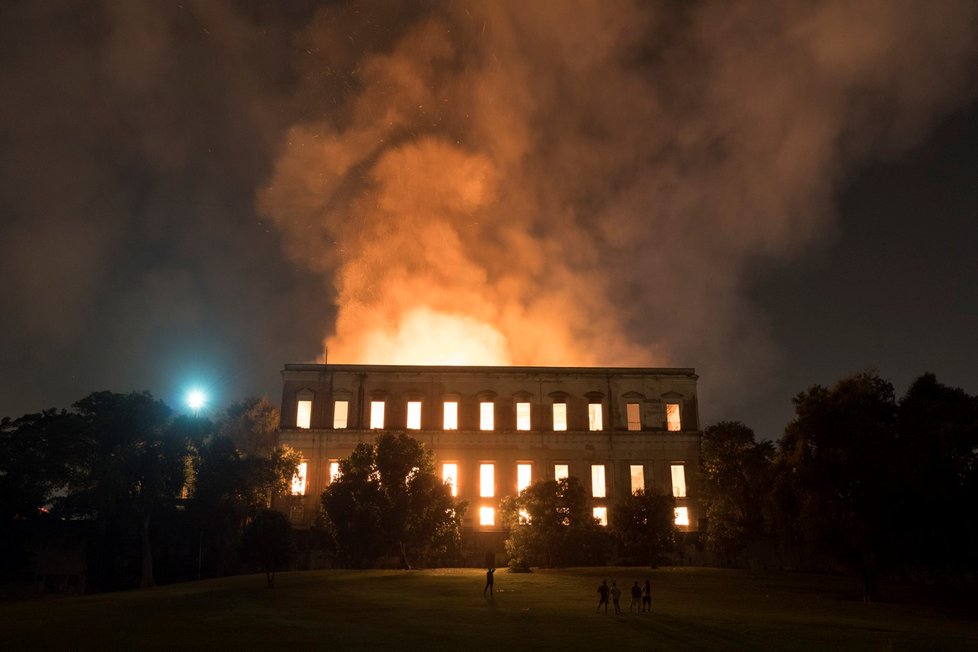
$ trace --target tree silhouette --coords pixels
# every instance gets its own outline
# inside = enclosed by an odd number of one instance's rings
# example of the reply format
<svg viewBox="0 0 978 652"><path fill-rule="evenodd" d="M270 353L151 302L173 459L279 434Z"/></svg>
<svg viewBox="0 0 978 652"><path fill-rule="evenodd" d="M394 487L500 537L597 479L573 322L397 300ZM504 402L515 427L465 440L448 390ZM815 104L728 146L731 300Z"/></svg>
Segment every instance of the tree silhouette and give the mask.
<svg viewBox="0 0 978 652"><path fill-rule="evenodd" d="M230 438L222 435L211 435L200 445L194 460L195 479L192 487L190 509L199 529L198 554L206 559L210 573L220 575L233 571L240 538L248 520L270 505L274 497L286 494L300 457L296 452L284 447L277 447L263 453L248 454L239 449Z"/></svg>
<svg viewBox="0 0 978 652"><path fill-rule="evenodd" d="M355 565L366 565L384 554L395 554L404 568L410 568L412 558L423 560L428 551L456 546L460 532L460 522L464 505L453 500L450 487L434 474L433 455L421 443L405 434L384 433L378 437L375 444L360 443L349 458L339 461L340 474L323 493L322 502L331 531L338 548Z"/></svg>
<svg viewBox="0 0 978 652"><path fill-rule="evenodd" d="M580 563L595 563L603 558L608 548L607 535L594 518L588 503L587 492L575 476L558 481L542 480L531 484L517 496L504 498L501 505L503 521L509 531L506 546L510 559L510 569L526 571L531 565L557 567Z"/></svg>
<svg viewBox="0 0 978 652"><path fill-rule="evenodd" d="M897 408L892 385L871 371L841 379L831 390L817 385L795 397L796 417L787 427L779 445L778 462L784 489L791 502L782 502L782 516L789 521L788 529L796 529L808 554L827 555L858 570L863 578L865 599L875 598L878 569L893 548L890 543L896 534L891 526L899 520L894 498L903 479L898 476L899 444L896 425Z"/></svg>
<svg viewBox="0 0 978 652"><path fill-rule="evenodd" d="M656 566L658 558L673 547L678 532L675 523L674 511L675 501L672 496L663 496L650 491L640 491L627 497L616 506L612 521L612 527L627 554L643 560L651 566Z"/></svg>
<svg viewBox="0 0 978 652"><path fill-rule="evenodd" d="M720 422L706 429L702 437L700 461L703 499L706 505L707 521L706 539L709 546L729 565L735 565L736 558L751 540L759 538L763 532L765 503L770 494L772 480L774 447L771 442L756 442L753 430L739 422Z"/></svg>
<svg viewBox="0 0 978 652"><path fill-rule="evenodd" d="M909 564L943 566L959 577L965 570L978 568L978 428L978 398L958 389L941 384L933 374L924 374L913 382L899 405L898 418L900 443L905 452L900 472L904 480L897 499L906 522L902 538L902 558Z"/></svg>
<svg viewBox="0 0 978 652"><path fill-rule="evenodd" d="M120 573L118 565L124 559L127 540L138 539L141 551L140 586L152 586L155 582L153 563L151 526L154 513L163 510L172 510L188 480L188 457L191 451L189 433L173 420L170 409L147 392L124 394L97 392L75 403L73 413L78 417L78 428L73 437L78 455L71 463L64 495L55 500L56 512L66 517L93 518L98 525L98 545L94 547L96 566L104 583L113 584Z"/></svg>
<svg viewBox="0 0 978 652"><path fill-rule="evenodd" d="M266 574L267 587L274 588L275 571L287 568L295 557L295 547L291 525L285 515L275 510L265 509L258 513L244 531L241 541L241 556L244 562L262 569Z"/></svg>

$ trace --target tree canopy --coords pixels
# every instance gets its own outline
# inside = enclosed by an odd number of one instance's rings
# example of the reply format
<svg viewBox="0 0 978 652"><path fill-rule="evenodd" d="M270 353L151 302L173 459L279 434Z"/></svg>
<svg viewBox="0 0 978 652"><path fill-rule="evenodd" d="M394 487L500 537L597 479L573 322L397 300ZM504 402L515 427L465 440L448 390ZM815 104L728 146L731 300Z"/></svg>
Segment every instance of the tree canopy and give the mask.
<svg viewBox="0 0 978 652"><path fill-rule="evenodd" d="M507 497L500 503L503 520L509 531L506 547L512 569L526 571L532 566L555 567L603 562L609 547L606 534L593 516L585 489L575 476L558 481L544 480L533 483L514 497Z"/></svg>
<svg viewBox="0 0 978 652"><path fill-rule="evenodd" d="M276 510L262 509L255 516L244 531L241 541L241 556L245 562L259 568L266 573L266 580L269 588L274 587L275 571L287 568L295 555L295 545L291 526L286 516Z"/></svg>
<svg viewBox="0 0 978 652"><path fill-rule="evenodd" d="M125 557L121 550L127 540L138 540L140 547L140 586L150 586L155 583L150 526L154 516L172 507L188 480L187 461L191 451L190 434L167 406L146 392L118 394L106 391L94 393L74 404L72 414L71 446L62 458L66 464L66 481L61 491L51 497L54 514L66 518L91 519L99 524L97 545L92 547L97 581L111 587L119 573L117 566Z"/></svg>
<svg viewBox="0 0 978 652"><path fill-rule="evenodd" d="M769 442L756 442L752 430L738 422L721 422L704 431L701 452L702 493L707 509L707 544L725 563L737 564L745 547L756 543L763 563L824 570L852 569L862 575L866 599L875 597L877 574L899 569L902 574L923 572L929 577L957 577L978 567L978 397L940 383L932 373L919 376L898 401L892 384L871 370L845 377L829 388L817 384L795 396L795 414L773 452ZM779 542L778 550L766 544Z"/></svg>
<svg viewBox="0 0 978 652"><path fill-rule="evenodd" d="M795 397L796 418L787 426L779 447L779 461L784 480L789 488L797 508L794 525L808 554L827 554L859 570L865 579L868 596L873 593L874 581L881 556L893 549L888 543L896 533L890 526L895 515L892 499L901 482L892 463L879 463L881 458L898 461L900 453L896 433L897 408L892 385L871 371L842 379L830 389L816 385Z"/></svg>
<svg viewBox="0 0 978 652"><path fill-rule="evenodd" d="M900 509L908 525L902 535L904 558L918 565L932 564L937 560L945 560L958 575L963 569L978 569L978 398L958 389L941 384L933 374L924 374L911 385L898 408L898 436L904 453L899 473L904 479L899 497Z"/></svg>
<svg viewBox="0 0 978 652"><path fill-rule="evenodd" d="M656 566L661 558L674 547L677 531L674 513L675 501L672 496L663 496L651 491L640 491L629 496L616 506L613 515L612 526L626 557L646 563L651 566Z"/></svg>
<svg viewBox="0 0 978 652"><path fill-rule="evenodd" d="M751 541L763 534L765 508L772 484L772 461L775 449L771 442L756 442L754 431L742 423L725 421L708 427L703 433L700 457L703 499L707 517L706 542L728 565L735 565L735 560Z"/></svg>
<svg viewBox="0 0 978 652"><path fill-rule="evenodd" d="M6 577L26 567L24 528L62 523L78 524L84 532L89 589L110 589L155 584L157 548L166 552L168 577L189 577L191 564L198 575L203 571L224 573L231 569L234 553L247 520L268 505L273 495L284 491L295 469L297 455L273 446L268 431L278 412L264 399L247 399L235 404L215 422L178 414L146 392L127 393L96 392L75 403L70 410L51 410L0 423L0 515L6 560L14 560L3 570ZM210 556L216 567L203 564L201 552L218 548L221 552ZM252 452L242 451L232 437Z"/></svg>
<svg viewBox="0 0 978 652"><path fill-rule="evenodd" d="M349 458L339 461L340 476L331 483L322 496L322 503L334 541L349 563L360 566L369 564L384 555L395 555L403 567L410 568L413 560L423 563L428 554L447 552L457 547L460 535L461 519L465 506L452 498L450 486L435 475L433 456L420 442L404 434L383 433L374 443L360 443Z"/></svg>
<svg viewBox="0 0 978 652"><path fill-rule="evenodd" d="M219 434L233 442L234 446L244 454L252 456L270 456L278 444L276 437L280 417L278 408L271 404L267 397L250 397L231 403L223 412L220 419Z"/></svg>

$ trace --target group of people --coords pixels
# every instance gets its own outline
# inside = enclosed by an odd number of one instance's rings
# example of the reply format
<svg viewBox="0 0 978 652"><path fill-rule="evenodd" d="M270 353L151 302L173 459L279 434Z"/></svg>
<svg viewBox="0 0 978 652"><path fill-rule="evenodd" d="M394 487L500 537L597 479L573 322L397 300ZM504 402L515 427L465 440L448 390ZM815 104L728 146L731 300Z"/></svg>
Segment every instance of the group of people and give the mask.
<svg viewBox="0 0 978 652"><path fill-rule="evenodd" d="M602 580L602 582L598 587L599 601L597 606L596 613L600 611L603 604L606 615L608 611L609 595L613 604L615 615L622 614L621 601L622 592L614 579L609 587L606 580ZM631 595L631 601L629 607L629 613L638 608L639 613L646 612L651 612L651 581L647 578L641 587L636 579L630 589ZM493 591L495 567L488 567L486 574L486 584L482 595L492 597Z"/></svg>
<svg viewBox="0 0 978 652"><path fill-rule="evenodd" d="M600 611L603 604L606 614L608 610L609 594L613 603L615 615L623 614L620 603L622 592L614 579L610 587L604 579L597 589L599 597L596 613ZM651 581L647 578L641 587L636 579L631 588L631 601L629 607L630 614L636 607L641 612L651 611Z"/></svg>

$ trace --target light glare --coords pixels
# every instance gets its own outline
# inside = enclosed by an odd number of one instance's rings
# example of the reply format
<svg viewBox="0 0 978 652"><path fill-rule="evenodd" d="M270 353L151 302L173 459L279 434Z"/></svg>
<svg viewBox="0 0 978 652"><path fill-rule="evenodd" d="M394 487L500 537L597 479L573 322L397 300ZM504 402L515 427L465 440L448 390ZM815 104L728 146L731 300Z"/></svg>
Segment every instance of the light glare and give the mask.
<svg viewBox="0 0 978 652"><path fill-rule="evenodd" d="M190 408L196 411L202 408L206 403L206 395L201 389L194 389L189 391L187 397L187 403Z"/></svg>

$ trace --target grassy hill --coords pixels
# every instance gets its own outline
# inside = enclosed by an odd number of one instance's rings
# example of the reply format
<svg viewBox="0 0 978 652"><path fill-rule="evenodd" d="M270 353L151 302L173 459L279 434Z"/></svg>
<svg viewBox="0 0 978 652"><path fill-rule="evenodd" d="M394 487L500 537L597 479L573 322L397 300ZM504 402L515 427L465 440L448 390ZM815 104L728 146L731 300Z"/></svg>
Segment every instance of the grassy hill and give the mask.
<svg viewBox="0 0 978 652"><path fill-rule="evenodd" d="M596 568L536 572L524 575L497 571L494 600L483 599L484 572L474 569L407 571L321 571L278 574L275 589L267 589L263 575L243 576L103 595L0 604L0 648L11 650L46 649L157 649L501 650L681 650L698 649L801 650L857 650L978 649L978 619L973 604L908 595L903 587L884 587L891 602L862 604L853 579L818 575L762 573L698 568ZM600 579L616 580L625 589L649 576L653 584L653 613L628 614L629 597L623 596L623 616L594 613Z"/></svg>

